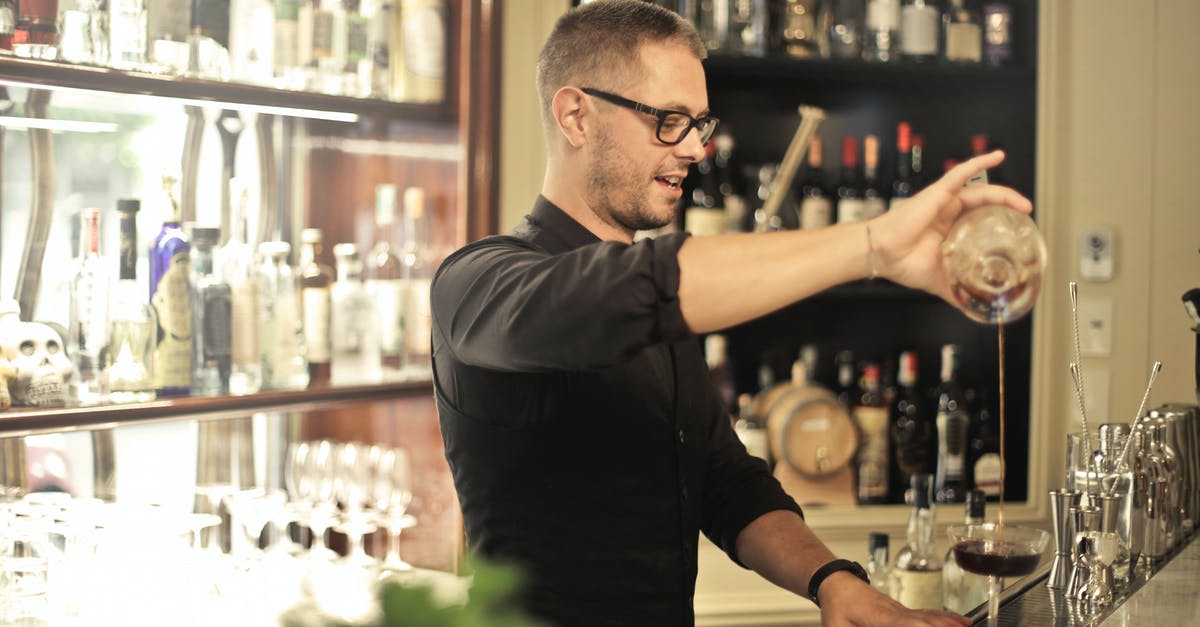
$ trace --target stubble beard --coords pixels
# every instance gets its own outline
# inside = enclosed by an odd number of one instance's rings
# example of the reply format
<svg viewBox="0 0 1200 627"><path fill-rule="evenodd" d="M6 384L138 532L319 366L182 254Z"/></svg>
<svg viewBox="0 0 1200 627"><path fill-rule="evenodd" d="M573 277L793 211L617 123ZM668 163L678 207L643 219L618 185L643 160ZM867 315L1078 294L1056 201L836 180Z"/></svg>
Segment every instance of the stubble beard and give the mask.
<svg viewBox="0 0 1200 627"><path fill-rule="evenodd" d="M596 134L594 162L588 176L588 197L592 199L592 210L604 221L632 231L657 229L670 223L674 217L673 211L665 215L657 215L649 208L643 191L645 187L629 159L625 158L611 135L605 127Z"/></svg>

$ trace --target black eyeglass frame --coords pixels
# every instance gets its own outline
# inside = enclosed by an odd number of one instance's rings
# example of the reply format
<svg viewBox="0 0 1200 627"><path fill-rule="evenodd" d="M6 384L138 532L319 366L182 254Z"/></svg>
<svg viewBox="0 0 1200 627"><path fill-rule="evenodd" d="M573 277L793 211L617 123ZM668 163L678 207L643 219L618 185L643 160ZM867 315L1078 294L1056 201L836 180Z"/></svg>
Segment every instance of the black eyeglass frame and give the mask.
<svg viewBox="0 0 1200 627"><path fill-rule="evenodd" d="M672 110L663 110L598 89L583 86L580 90L587 94L617 105L655 117L657 121L655 132L656 139L666 145L676 145L682 142L692 130L696 129L698 133L703 133L701 125L705 125L711 122L711 126L706 135L700 134L701 143L705 144L712 138L720 124L719 118L709 115L700 118L696 118L685 112ZM683 130L675 141L668 141L662 138L662 128L669 115L685 116L688 120L688 126Z"/></svg>

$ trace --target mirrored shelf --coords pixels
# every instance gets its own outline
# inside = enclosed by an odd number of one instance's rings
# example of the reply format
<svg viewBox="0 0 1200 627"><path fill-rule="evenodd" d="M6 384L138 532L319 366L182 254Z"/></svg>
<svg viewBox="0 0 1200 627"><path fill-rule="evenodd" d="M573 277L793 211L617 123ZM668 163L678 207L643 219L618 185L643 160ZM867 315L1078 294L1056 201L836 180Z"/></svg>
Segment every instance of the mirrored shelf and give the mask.
<svg viewBox="0 0 1200 627"><path fill-rule="evenodd" d="M355 122L361 117L372 117L421 121L453 121L454 107L448 102L429 104L404 103L370 98L360 98L281 89L251 84L172 75L125 71L96 66L89 66L5 56L0 58L0 85L41 87L60 90L67 89L140 95L177 101L181 104L227 107L302 118L347 122Z"/></svg>
<svg viewBox="0 0 1200 627"><path fill-rule="evenodd" d="M45 433L113 427L121 425L179 419L184 417L204 419L236 417L260 411L281 412L326 409L342 405L356 405L432 395L432 385L430 380L409 380L378 384L341 386L321 385L302 390L275 390L240 396L162 398L142 403L50 408L30 408L14 407L0 413L0 438Z"/></svg>

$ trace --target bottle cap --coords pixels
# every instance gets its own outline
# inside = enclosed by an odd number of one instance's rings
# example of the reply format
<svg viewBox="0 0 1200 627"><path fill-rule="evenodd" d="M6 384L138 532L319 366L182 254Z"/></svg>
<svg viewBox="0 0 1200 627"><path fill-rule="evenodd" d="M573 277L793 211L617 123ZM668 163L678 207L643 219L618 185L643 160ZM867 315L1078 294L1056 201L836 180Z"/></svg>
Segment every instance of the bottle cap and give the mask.
<svg viewBox="0 0 1200 627"><path fill-rule="evenodd" d="M301 242L307 244L320 244L323 240L323 235L321 230L317 228L304 228L301 233Z"/></svg>
<svg viewBox="0 0 1200 627"><path fill-rule="evenodd" d="M976 489L970 491L966 496L966 505L967 517L974 519L981 519L985 518L986 504L986 494L981 490Z"/></svg>
<svg viewBox="0 0 1200 627"><path fill-rule="evenodd" d="M912 143L911 127L908 122L900 122L897 127L897 151L905 153L910 152Z"/></svg>
<svg viewBox="0 0 1200 627"><path fill-rule="evenodd" d="M882 548L886 551L889 547L889 536L887 533L879 532L872 532L868 534L868 550L870 555L873 555L876 549Z"/></svg>
<svg viewBox="0 0 1200 627"><path fill-rule="evenodd" d="M419 219L423 217L426 207L426 197L425 190L420 187L410 187L405 190L403 198L405 213L413 219Z"/></svg>
<svg viewBox="0 0 1200 627"><path fill-rule="evenodd" d="M927 473L917 473L912 475L911 482L912 503L914 507L922 509L927 509L931 507L932 501L932 476Z"/></svg>
<svg viewBox="0 0 1200 627"><path fill-rule="evenodd" d="M140 209L140 200L138 199L126 198L117 200L117 211L124 213L137 213Z"/></svg>
<svg viewBox="0 0 1200 627"><path fill-rule="evenodd" d="M333 253L335 257L344 257L354 259L358 258L359 254L359 247L353 243L338 243L333 248Z"/></svg>

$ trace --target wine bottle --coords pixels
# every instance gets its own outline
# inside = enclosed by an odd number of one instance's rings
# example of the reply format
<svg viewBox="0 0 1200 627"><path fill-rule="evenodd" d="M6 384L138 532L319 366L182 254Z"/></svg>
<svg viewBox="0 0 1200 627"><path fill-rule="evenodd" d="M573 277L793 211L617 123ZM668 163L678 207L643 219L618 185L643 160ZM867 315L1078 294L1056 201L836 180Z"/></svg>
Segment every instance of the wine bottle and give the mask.
<svg viewBox="0 0 1200 627"><path fill-rule="evenodd" d="M943 56L945 60L954 63L980 63L982 44L980 15L972 0L949 0L946 10L943 15Z"/></svg>
<svg viewBox="0 0 1200 627"><path fill-rule="evenodd" d="M163 175L163 197L169 211L169 216L150 247L150 302L155 308L159 327L155 361L156 384L159 396L187 395L190 389L192 364L192 318L190 286L190 244L180 224L180 205L173 193L177 179L172 175Z"/></svg>
<svg viewBox="0 0 1200 627"><path fill-rule="evenodd" d="M893 209L903 200L912 196L915 192L915 186L912 176L912 144L911 127L909 123L903 121L897 124L897 137L896 141L897 151L896 174L892 182L889 209Z"/></svg>
<svg viewBox="0 0 1200 627"><path fill-rule="evenodd" d="M941 381L935 393L938 400L937 416L938 448L935 482L936 498L940 503L961 502L965 496L965 472L967 435L969 421L965 397L957 379L958 346L946 343L942 348Z"/></svg>
<svg viewBox="0 0 1200 627"><path fill-rule="evenodd" d="M879 366L869 362L863 369L862 388L854 406L852 416L858 428L861 439L857 456L858 502L862 504L883 503L887 501L889 484L888 477L889 464L888 427L889 412L881 391Z"/></svg>
<svg viewBox="0 0 1200 627"><path fill-rule="evenodd" d="M940 12L933 0L904 0L901 10L900 43L901 53L906 61L915 62L928 62L937 59L939 48L939 40Z"/></svg>
<svg viewBox="0 0 1200 627"><path fill-rule="evenodd" d="M897 381L899 388L893 411L894 418L891 431L896 463L899 474L897 484L902 489L909 485L914 474L927 472L931 469L928 460L934 457L936 449L936 430L933 419L933 413L917 391L918 358L914 351L901 352Z"/></svg>
<svg viewBox="0 0 1200 627"><path fill-rule="evenodd" d="M882 214L886 209L886 205L882 191L879 186L878 176L879 144L878 137L874 135L866 135L864 141L863 214L866 220Z"/></svg>
<svg viewBox="0 0 1200 627"><path fill-rule="evenodd" d="M844 135L842 143L842 171L837 190L837 220L838 224L861 221L865 218L865 209L858 168L858 139L852 135Z"/></svg>
<svg viewBox="0 0 1200 627"><path fill-rule="evenodd" d="M813 135L806 157L806 166L801 185L801 197L799 223L801 229L814 229L826 227L832 223L833 213L832 201L825 187L822 172L823 159L822 152L822 143L819 136Z"/></svg>

